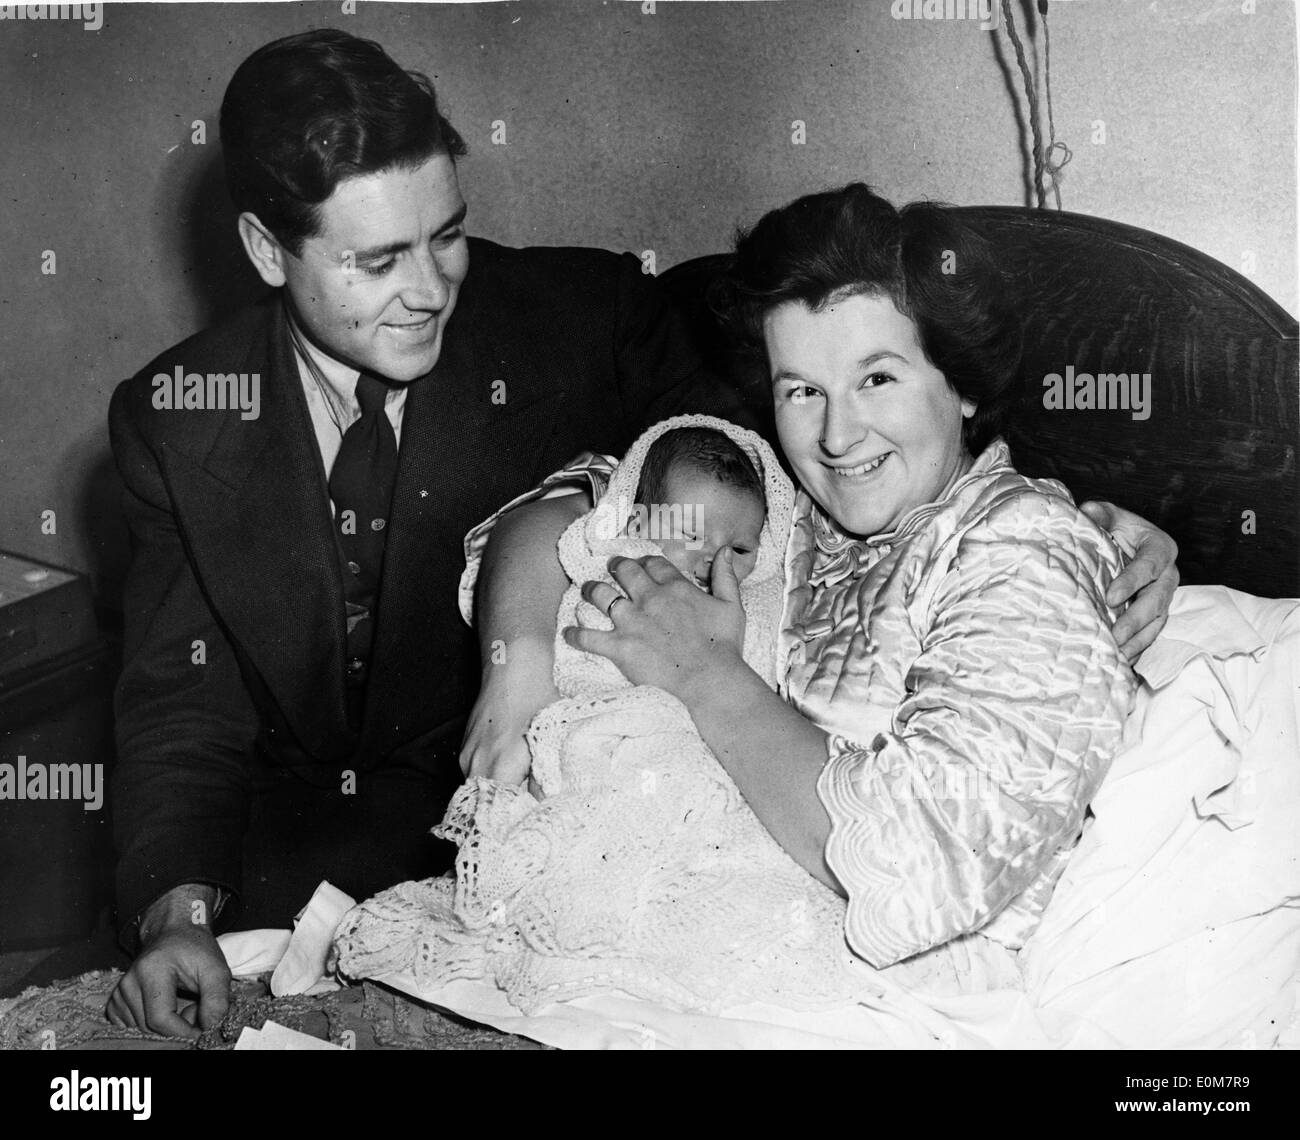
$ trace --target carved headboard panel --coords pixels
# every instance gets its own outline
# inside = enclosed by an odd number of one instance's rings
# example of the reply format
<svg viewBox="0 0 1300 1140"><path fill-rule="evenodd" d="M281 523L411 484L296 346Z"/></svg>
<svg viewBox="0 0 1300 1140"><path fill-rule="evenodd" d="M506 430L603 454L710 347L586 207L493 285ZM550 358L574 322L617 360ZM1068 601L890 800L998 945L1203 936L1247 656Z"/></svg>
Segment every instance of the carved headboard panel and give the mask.
<svg viewBox="0 0 1300 1140"><path fill-rule="evenodd" d="M1017 465L1027 474L1059 478L1079 499L1108 498L1155 521L1179 542L1181 579L1187 583L1220 583L1265 596L1300 596L1300 484L1296 455L1300 439L1300 374L1297 321L1252 283L1214 259L1168 238L1106 219L1016 207L965 207L958 213L1004 252L1007 274L1024 314L1023 388L1009 435ZM729 350L706 304L707 287L726 264L727 255L712 255L674 266L660 280L682 308L702 350L717 369L730 373L771 431L766 379ZM1102 407L1083 407L1088 391Z"/></svg>

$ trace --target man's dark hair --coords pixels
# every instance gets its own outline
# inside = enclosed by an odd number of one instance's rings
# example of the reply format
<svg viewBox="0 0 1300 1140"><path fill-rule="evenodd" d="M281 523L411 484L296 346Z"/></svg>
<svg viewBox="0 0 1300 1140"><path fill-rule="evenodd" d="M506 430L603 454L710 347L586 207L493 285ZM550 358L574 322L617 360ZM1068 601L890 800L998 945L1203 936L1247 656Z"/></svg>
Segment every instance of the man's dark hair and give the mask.
<svg viewBox="0 0 1300 1140"><path fill-rule="evenodd" d="M284 37L258 49L240 65L227 87L219 118L228 189L237 210L252 212L286 249L298 256L305 239L319 232L319 208L344 178L400 167L413 168L438 153L460 158L467 150L461 137L439 111L433 85L422 73L401 69L378 44L331 28Z"/></svg>
<svg viewBox="0 0 1300 1140"><path fill-rule="evenodd" d="M976 402L976 414L963 421L963 444L976 455L1001 432L1016 388L1021 348L1021 328L991 245L959 220L950 207L928 202L913 203L898 210L861 182L804 197L765 215L751 230L738 232L733 263L712 296L712 304L743 346L762 351L764 317L783 302L800 302L816 313L838 300L857 295L885 296L916 325L922 351L958 395Z"/></svg>
<svg viewBox="0 0 1300 1140"><path fill-rule="evenodd" d="M687 469L712 477L723 484L754 495L766 505L762 480L753 463L741 448L723 432L711 428L685 427L668 430L652 442L643 461L635 502L646 505L667 503L667 481L672 472Z"/></svg>

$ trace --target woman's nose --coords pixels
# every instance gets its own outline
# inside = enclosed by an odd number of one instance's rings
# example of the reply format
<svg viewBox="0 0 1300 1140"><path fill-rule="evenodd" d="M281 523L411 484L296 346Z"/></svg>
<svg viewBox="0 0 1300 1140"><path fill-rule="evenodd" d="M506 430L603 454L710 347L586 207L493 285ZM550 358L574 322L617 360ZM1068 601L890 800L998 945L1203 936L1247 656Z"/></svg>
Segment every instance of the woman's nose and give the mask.
<svg viewBox="0 0 1300 1140"><path fill-rule="evenodd" d="M825 453L833 458L848 454L866 434L866 426L857 410L848 400L828 400L824 415L823 430L819 443Z"/></svg>

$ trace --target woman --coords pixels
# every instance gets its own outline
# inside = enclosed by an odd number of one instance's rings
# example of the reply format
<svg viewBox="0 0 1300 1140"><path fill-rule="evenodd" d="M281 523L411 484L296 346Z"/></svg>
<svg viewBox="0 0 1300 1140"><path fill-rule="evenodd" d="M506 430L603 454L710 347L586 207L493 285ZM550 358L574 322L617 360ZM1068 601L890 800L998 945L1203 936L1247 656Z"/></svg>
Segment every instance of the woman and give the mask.
<svg viewBox="0 0 1300 1140"><path fill-rule="evenodd" d="M775 654L780 697L744 656L746 618L729 549L712 552L712 594L697 590L663 557L611 562L614 582L589 582L583 596L612 619L613 630L569 629L572 647L607 655L631 682L664 690L680 702L763 826L795 863L848 900L844 930L857 957L879 970L908 959L904 979L931 992L981 990L1015 977L1012 953L1032 928L1081 828L1084 811L1118 746L1135 681L1112 632L1106 593L1122 566L1119 550L1055 482L1027 480L1014 472L998 430L1018 359L1018 331L990 251L943 209L921 204L898 212L861 184L804 199L769 215L739 243L729 309L740 334L767 352L781 448L802 487L785 556L787 595ZM460 961L482 916L472 907L462 931L440 885L430 896L397 888L343 923L340 947L352 975L386 958L388 942L414 946L426 978L479 976ZM479 874L516 883L524 943L551 919L534 914L530 859L490 854L511 847L494 828L464 831L469 855L454 894L478 897ZM653 901L656 864L635 885L619 862L619 895ZM552 850L525 813L520 851ZM512 894L486 929L494 940L515 908ZM509 942L506 975L533 960ZM636 939L627 934L611 953L623 959ZM417 912L442 915L423 928ZM656 928L633 918L627 929Z"/></svg>
<svg viewBox="0 0 1300 1140"><path fill-rule="evenodd" d="M712 597L691 588L655 558L613 566L617 586L590 584L586 597L611 613L613 631L572 630L571 644L607 655L633 680L676 694L756 815L793 859L847 898L845 936L859 958L903 980L906 1028L927 1024L944 1040L1020 1045L1259 1048L1300 1037L1300 704L1300 605L1207 586L1177 591L1166 631L1143 655L1134 713L1135 678L1115 644L1106 587L1119 565L1112 546L1054 483L1019 477L996 433L1016 361L1015 324L988 249L941 208L917 204L897 212L861 185L805 198L769 215L739 241L728 310L736 327L767 356L781 446L801 486L787 566L782 701L738 661L741 624L726 554L715 560ZM824 1030L846 1041L878 1042L887 1019L874 1014ZM1090 800L1093 822L1075 847Z"/></svg>
<svg viewBox="0 0 1300 1140"><path fill-rule="evenodd" d="M801 488L788 564L789 588L783 643L784 700L769 691L739 657L743 620L726 552L715 562L713 596L694 590L659 559L625 560L611 568L619 587L592 583L586 598L612 615L613 631L572 630L572 645L609 656L634 682L662 687L685 703L705 740L778 843L813 875L847 896L847 942L871 966L886 967L979 931L1009 947L1021 946L1043 909L1119 742L1136 682L1114 638L1106 591L1122 566L1118 550L1057 483L1018 476L998 432L1017 372L1019 333L989 247L941 207L918 203L899 211L858 184L800 200L767 216L739 242L729 293L732 324L767 355L780 444ZM965 988L1008 965L1000 951L968 943L940 969Z"/></svg>

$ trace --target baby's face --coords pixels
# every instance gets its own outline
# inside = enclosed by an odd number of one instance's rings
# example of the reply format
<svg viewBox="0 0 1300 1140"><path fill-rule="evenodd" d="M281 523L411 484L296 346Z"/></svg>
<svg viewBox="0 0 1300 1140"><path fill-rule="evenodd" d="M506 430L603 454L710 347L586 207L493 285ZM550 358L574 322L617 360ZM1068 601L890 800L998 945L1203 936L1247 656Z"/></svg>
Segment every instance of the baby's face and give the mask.
<svg viewBox="0 0 1300 1140"><path fill-rule="evenodd" d="M731 547L737 581L743 581L755 568L766 507L758 496L721 483L709 475L689 470L669 472L665 484L667 504L641 504L627 530L630 535L655 541L663 550L665 557L686 577L707 592L714 558L722 548Z"/></svg>

